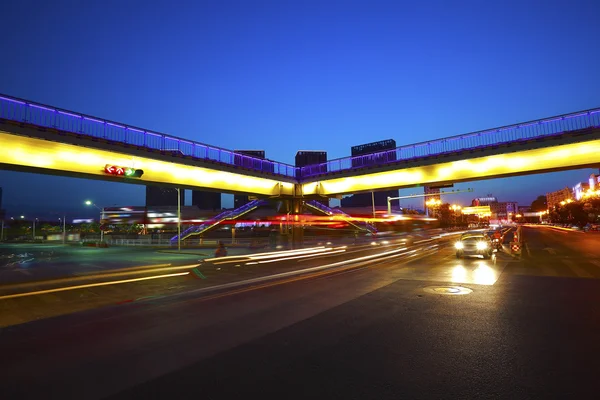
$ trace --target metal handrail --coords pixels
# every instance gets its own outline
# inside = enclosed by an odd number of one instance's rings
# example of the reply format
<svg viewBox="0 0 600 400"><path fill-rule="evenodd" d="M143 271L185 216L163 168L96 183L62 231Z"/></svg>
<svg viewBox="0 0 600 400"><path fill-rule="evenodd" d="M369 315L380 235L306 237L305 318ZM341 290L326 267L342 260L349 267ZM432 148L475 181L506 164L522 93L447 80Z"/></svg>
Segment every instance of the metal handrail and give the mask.
<svg viewBox="0 0 600 400"><path fill-rule="evenodd" d="M258 158L194 141L123 124L108 120L25 100L7 95L0 95L0 118L23 123L29 123L45 127L125 144L132 145L158 151L175 152L179 155L192 157L199 160L210 160L271 174L284 176L295 179L297 175L297 168L291 165L267 159Z"/></svg>
<svg viewBox="0 0 600 400"><path fill-rule="evenodd" d="M205 231L207 227L211 227L227 219L234 219L247 212L263 204L266 204L266 201L261 199L256 199L237 208L238 209L227 210L215 216L199 225L193 225L181 233L181 241L192 235ZM178 235L171 238L171 242L176 242L178 239Z"/></svg>
<svg viewBox="0 0 600 400"><path fill-rule="evenodd" d="M304 203L308 206L319 210L329 215L333 215L335 214L340 216L350 224L360 229L364 229L358 225L364 224L366 228L365 229L371 232L376 232L377 228L372 224L367 222L363 222L357 223L357 221L353 221L352 216L339 209L332 208L316 200L312 200Z"/></svg>
<svg viewBox="0 0 600 400"><path fill-rule="evenodd" d="M587 110L490 129L407 145L384 151L362 155L346 157L330 160L324 163L310 165L300 168L299 176L303 178L326 175L331 173L360 168L367 166L376 166L401 161L487 147L557 135L572 131L576 131L588 128L600 127L600 107Z"/></svg>
<svg viewBox="0 0 600 400"><path fill-rule="evenodd" d="M28 123L87 136L164 152L172 152L182 156L188 156L198 160L211 160L225 164L300 180L342 171L348 171L369 166L379 166L395 162L482 148L552 136L588 128L600 127L600 108L592 109L485 130L402 146L392 149L363 155L346 157L330 160L324 163L308 165L300 168L271 160L258 158L217 147L181 138L45 105L5 95L0 95L0 118L24 123Z"/></svg>

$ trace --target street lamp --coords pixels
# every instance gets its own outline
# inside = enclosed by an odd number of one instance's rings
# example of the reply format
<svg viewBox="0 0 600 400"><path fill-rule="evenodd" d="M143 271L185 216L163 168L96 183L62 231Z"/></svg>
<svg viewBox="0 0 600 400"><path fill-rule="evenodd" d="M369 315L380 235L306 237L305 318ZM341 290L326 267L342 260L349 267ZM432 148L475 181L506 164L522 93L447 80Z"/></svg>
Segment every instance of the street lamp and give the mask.
<svg viewBox="0 0 600 400"><path fill-rule="evenodd" d="M103 242L103 235L102 222L104 219L104 209L97 206L96 204L89 200L87 200L86 199L85 204L89 206L91 205L95 207L99 210L100 210L101 215L100 216L100 232L101 236L100 241Z"/></svg>
<svg viewBox="0 0 600 400"><path fill-rule="evenodd" d="M38 218L34 218L33 221L33 239L35 242L35 229L36 221L38 221Z"/></svg>
<svg viewBox="0 0 600 400"><path fill-rule="evenodd" d="M178 242L178 250L180 253L181 249L181 197L180 188L177 188L177 196L178 194L177 203L177 224L178 236L177 234Z"/></svg>
<svg viewBox="0 0 600 400"><path fill-rule="evenodd" d="M65 244L66 240L66 215L64 215L62 219L59 216L59 222L62 222L63 228L63 244Z"/></svg>

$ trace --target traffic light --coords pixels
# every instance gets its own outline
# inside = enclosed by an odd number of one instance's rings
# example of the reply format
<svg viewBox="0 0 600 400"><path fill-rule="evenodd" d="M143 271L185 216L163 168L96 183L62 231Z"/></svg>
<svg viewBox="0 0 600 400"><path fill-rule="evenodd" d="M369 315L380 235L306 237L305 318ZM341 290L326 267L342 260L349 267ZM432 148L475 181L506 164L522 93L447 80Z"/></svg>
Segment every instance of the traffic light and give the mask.
<svg viewBox="0 0 600 400"><path fill-rule="evenodd" d="M129 177L139 178L143 175L144 171L140 169L137 169L126 167L117 166L109 164L106 164L104 169L105 173L113 175Z"/></svg>

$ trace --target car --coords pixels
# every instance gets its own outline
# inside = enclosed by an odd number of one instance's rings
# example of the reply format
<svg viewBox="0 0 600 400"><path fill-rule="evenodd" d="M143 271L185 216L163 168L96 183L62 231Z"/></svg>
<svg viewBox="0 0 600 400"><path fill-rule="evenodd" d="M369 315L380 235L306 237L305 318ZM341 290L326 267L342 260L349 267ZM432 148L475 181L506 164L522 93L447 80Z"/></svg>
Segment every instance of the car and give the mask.
<svg viewBox="0 0 600 400"><path fill-rule="evenodd" d="M460 239L456 242L454 246L456 250L456 257L459 258L466 256L481 255L483 258L488 259L492 257L493 251L492 243L489 237L484 232L468 232L461 235Z"/></svg>

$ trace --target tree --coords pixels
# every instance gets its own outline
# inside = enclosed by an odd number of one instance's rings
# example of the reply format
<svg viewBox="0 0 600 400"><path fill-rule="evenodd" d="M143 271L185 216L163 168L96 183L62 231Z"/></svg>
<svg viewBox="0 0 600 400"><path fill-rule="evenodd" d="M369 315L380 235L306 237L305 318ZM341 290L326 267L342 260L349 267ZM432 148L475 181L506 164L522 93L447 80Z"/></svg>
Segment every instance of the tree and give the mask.
<svg viewBox="0 0 600 400"><path fill-rule="evenodd" d="M439 206L439 215L440 227L447 227L452 225L452 212L450 208L450 204L446 203Z"/></svg>
<svg viewBox="0 0 600 400"><path fill-rule="evenodd" d="M546 196L542 195L539 195L531 204L531 211L535 212L542 211L546 211L547 209L547 201Z"/></svg>

